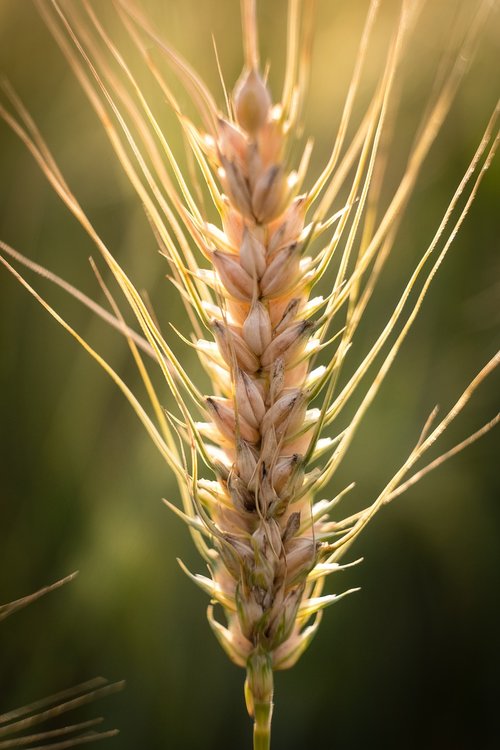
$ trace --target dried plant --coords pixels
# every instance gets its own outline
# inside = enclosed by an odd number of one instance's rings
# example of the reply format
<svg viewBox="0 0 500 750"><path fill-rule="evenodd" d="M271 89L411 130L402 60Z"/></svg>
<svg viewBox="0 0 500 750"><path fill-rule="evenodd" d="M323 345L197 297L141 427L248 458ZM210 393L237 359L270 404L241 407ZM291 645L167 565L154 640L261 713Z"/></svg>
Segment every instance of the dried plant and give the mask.
<svg viewBox="0 0 500 750"><path fill-rule="evenodd" d="M25 144L57 193L93 240L140 325L140 334L127 325L102 278L98 276L112 312L2 243L5 255L54 281L124 334L144 383L151 407L148 411L111 366L45 301L4 257L2 262L57 321L101 364L122 391L178 481L182 507L166 500L168 506L185 521L211 575L187 574L211 597L207 620L229 658L246 670L245 696L249 713L254 719L254 750L269 748L273 695L273 671L292 667L313 639L325 608L347 594L323 594L326 578L342 569L341 559L373 516L422 477L496 425L499 416L428 464L417 465L500 361L498 354L483 367L444 417L431 413L406 460L367 507L343 519L337 508L352 484L328 500L314 500L335 474L417 316L428 289L467 214L499 141L496 109L440 223L368 352L343 382L339 376L349 361L348 353L383 270L398 240L399 225L425 160L446 117L489 15L489 2L479 3L453 55L446 54L400 181L385 208L379 205L398 94L398 77L423 2L402 0L381 73L368 106L353 129L353 115L379 2L371 1L339 129L327 164L311 185L305 188L313 141L306 142L299 160L293 156L307 84L314 22L314 2L289 0L286 69L281 98L274 102L260 60L254 0L242 1L244 69L222 110L201 79L129 0L115 2L117 12L178 120L201 179L221 219L217 225L210 223L196 184L180 167L132 70L88 0L64 4L36 0L36 4L101 120L119 160L141 200L192 325L194 346L214 388L205 396L177 358L146 303L86 216L20 99L7 85L3 90L11 106L0 108L0 115ZM184 85L199 113L197 123L184 114L150 48L158 49ZM144 353L153 359L178 405L179 414L166 413L150 378ZM318 283L328 275L330 291L327 296L311 296ZM321 350L329 352L327 365L313 366ZM224 623L215 618L214 603L222 606ZM338 205L343 190L348 198Z"/></svg>
<svg viewBox="0 0 500 750"><path fill-rule="evenodd" d="M125 686L123 682L110 683L102 677L98 677L32 703L9 711L0 715L0 750L22 747L28 750L63 750L116 736L119 730L96 731L96 727L102 724L103 716L92 719L55 728L47 729L30 734L26 733L82 706L120 690ZM75 578L76 572L27 596L0 606L0 622L21 609L33 603L43 596L61 587Z"/></svg>

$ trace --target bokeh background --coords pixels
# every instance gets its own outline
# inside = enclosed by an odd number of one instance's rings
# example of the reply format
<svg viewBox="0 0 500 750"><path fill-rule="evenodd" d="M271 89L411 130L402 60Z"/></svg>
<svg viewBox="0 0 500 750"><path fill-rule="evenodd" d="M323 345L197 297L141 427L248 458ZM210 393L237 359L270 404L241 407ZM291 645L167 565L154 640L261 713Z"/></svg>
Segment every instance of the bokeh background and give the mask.
<svg viewBox="0 0 500 750"><path fill-rule="evenodd" d="M126 691L79 715L107 714L107 724L122 731L109 748L250 748L251 728L243 703L243 674L222 654L205 621L206 598L182 573L174 560L180 556L192 570L203 571L185 528L161 503L162 496L176 501L177 487L129 408L107 376L5 271L0 271L0 602L10 601L77 569L77 580L0 625L0 710L6 710L98 674L127 681ZM365 562L331 582L330 591L361 585L362 591L329 610L309 651L292 671L277 675L274 749L369 747L480 750L498 747L498 730L500 506L497 433L492 433L431 475L377 517L351 551ZM355 480L358 486L344 506L346 514L373 498L407 454L434 404L447 408L498 347L499 304L498 203L500 173L497 161L485 178L480 194L429 294L423 310L330 491ZM27 104L89 216L139 288L147 289L165 331L169 321L187 332L186 316L165 278L166 270L138 201L122 173L101 126L53 40L30 2L0 1L0 67ZM373 340L415 260L426 247L483 132L498 95L498 6L484 32L471 72L466 77L445 126L428 159L396 243L395 254L359 333L359 353ZM0 238L93 296L101 296L87 262L94 246L56 197L19 141L0 123ZM310 89L304 127L316 140L310 180L329 154L367 6L365 0L320 0ZM227 81L234 83L242 66L238 0L140 0L161 32L201 71L222 104L210 34L214 33ZM387 176L387 191L397 180L455 18L466 24L479 4L474 1L442 0L424 10L401 80L402 97ZM134 386L138 381L124 343L88 312L45 281L28 277ZM271 59L271 85L277 93L283 66L286 3L260 3L263 60ZM448 448L493 416L498 408L498 377L487 381L440 445ZM397 3L384 1L362 92L366 98L387 42ZM145 76L144 85L176 154L183 150L178 128L155 86ZM184 349L168 334L195 378L199 370L192 352ZM112 21L112 3L97 2L105 18ZM115 33L128 49L125 36L116 22Z"/></svg>

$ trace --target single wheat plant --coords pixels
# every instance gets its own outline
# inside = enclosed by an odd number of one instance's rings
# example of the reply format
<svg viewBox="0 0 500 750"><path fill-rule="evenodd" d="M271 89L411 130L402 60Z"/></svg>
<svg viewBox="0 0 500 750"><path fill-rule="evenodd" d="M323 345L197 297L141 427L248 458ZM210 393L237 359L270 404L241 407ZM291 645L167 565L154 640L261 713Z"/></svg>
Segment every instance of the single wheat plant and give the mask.
<svg viewBox="0 0 500 750"><path fill-rule="evenodd" d="M324 593L326 581L345 567L341 562L373 515L424 476L494 426L499 416L428 464L420 462L500 360L498 354L485 365L445 415L430 414L413 449L379 494L358 512L343 518L340 502L353 483L324 500L321 493L335 475L414 322L429 287L465 217L494 154L498 139L496 110L440 222L363 359L344 376L350 349L385 266L399 240L398 228L424 162L449 111L490 12L490 2L479 2L454 54L445 56L402 176L386 205L379 207L402 65L424 1L401 0L383 65L365 110L353 120L379 1L370 2L349 89L329 159L319 174L309 177L312 140L299 139L311 57L314 16L313 0L288 0L286 67L281 95L270 91L267 68L260 61L255 0L242 0L244 63L238 82L217 101L201 79L130 0L117 0L113 6L179 122L197 177L193 177L180 166L132 70L98 14L99 3L34 0L101 120L118 158L142 202L192 326L193 337L185 343L195 349L213 387L205 395L169 345L147 303L94 228L64 178L42 136L16 93L5 83L1 117L23 141L57 193L94 242L134 314L140 331L128 325L100 275L108 310L4 244L2 262L59 323L100 363L124 394L179 483L180 505L169 498L167 505L185 521L209 574L185 572L209 595L208 624L230 659L246 671L245 700L254 724L254 750L270 748L274 671L292 668L311 642L321 621L323 610L351 592ZM95 311L125 336L144 383L149 403L144 406L111 366L55 311L14 268L12 260L43 274ZM193 120L186 115L154 55L158 50L186 89L199 114ZM178 414L166 412L149 375L151 359L178 405ZM217 210L218 220L213 224L199 195L204 191ZM316 285L327 280L329 293L319 297ZM317 365L320 351L326 364Z"/></svg>

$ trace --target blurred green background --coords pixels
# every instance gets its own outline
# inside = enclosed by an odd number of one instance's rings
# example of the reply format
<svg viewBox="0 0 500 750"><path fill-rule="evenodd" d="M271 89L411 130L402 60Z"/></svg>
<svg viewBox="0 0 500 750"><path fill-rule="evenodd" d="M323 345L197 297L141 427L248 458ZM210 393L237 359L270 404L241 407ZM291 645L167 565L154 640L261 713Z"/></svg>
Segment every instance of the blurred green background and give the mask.
<svg viewBox="0 0 500 750"><path fill-rule="evenodd" d="M169 472L112 382L5 271L0 274L0 602L10 601L77 569L81 572L74 583L0 624L0 710L5 710L98 674L127 681L126 691L81 716L103 712L122 732L109 748L250 748L251 732L242 694L243 674L222 654L205 621L206 598L182 573L174 560L180 556L192 570L204 572L185 528L161 503L162 496L175 501L178 492ZM277 675L274 749L387 747L461 750L498 748L498 730L500 507L497 433L492 433L423 481L377 517L352 550L351 559L362 556L365 562L331 582L330 591L361 585L362 591L329 610L309 651L292 671ZM346 514L371 500L409 452L431 408L438 402L445 411L498 346L499 303L498 201L500 173L497 161L485 178L480 194L431 290L416 325L331 488L331 494L355 479L357 487L344 507ZM1 0L0 5L0 68L23 98L55 154L63 172L100 233L139 287L147 289L166 332L169 320L187 333L186 316L164 277L167 272L138 201L123 174L98 121L48 31L29 1ZM393 259L361 329L352 364L380 329L414 261L426 247L485 128L498 92L498 12L494 12L450 115L428 159L397 240ZM101 298L87 260L95 248L51 190L20 142L0 123L0 238L93 296ZM368 3L321 0L304 130L316 137L310 182L329 153ZM227 81L234 83L242 66L238 0L145 0L141 2L161 32L201 71L222 104L210 33L215 36ZM434 79L437 61L457 13L473 15L477 3L446 0L424 10L401 80L402 98L387 176L387 191L397 179ZM30 279L133 385L138 382L124 342L66 296L28 273ZM271 84L276 95L282 71L286 3L261 3L262 59L272 59ZM498 408L498 377L488 380L440 445L448 448L493 416ZM384 1L362 94L372 85L397 4ZM177 127L155 86L145 77L144 87L177 154L183 149ZM171 338L195 378L199 369L191 351L184 350ZM112 23L111 2L96 3ZM125 39L117 22L114 33Z"/></svg>

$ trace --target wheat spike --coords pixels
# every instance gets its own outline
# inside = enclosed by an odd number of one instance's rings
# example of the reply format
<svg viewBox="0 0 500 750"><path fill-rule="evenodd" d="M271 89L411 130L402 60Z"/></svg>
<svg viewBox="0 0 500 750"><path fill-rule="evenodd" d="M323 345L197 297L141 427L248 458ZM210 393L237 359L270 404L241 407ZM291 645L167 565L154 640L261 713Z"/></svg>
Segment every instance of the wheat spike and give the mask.
<svg viewBox="0 0 500 750"><path fill-rule="evenodd" d="M138 322L140 333L128 327L105 287L112 314L2 243L5 255L56 282L125 335L143 379L154 415L150 415L118 375L1 256L1 261L104 368L122 390L178 480L183 509L165 501L185 522L209 568L210 577L186 572L211 598L208 621L230 659L246 670L245 696L249 713L254 719L254 750L269 749L273 698L273 671L293 666L314 637L324 609L350 593L322 595L325 578L343 568L338 562L375 513L426 474L493 427L498 417L432 462L409 473L464 407L478 386L500 362L498 354L480 371L447 415L431 430L437 415L432 413L408 458L370 505L350 517L332 521L329 515L352 484L331 500L314 499L338 468L416 318L429 287L469 209L499 142L496 110L432 240L412 272L382 331L341 390L338 379L360 322L396 238L398 226L426 158L449 109L488 15L488 3L481 3L454 62L442 71L401 180L380 216L377 201L387 158L385 141L397 95L396 81L422 2L403 0L374 94L350 143L345 145L379 3L371 1L337 136L327 163L308 191L303 189L313 142L307 141L300 158L291 164L291 143L298 125L308 75L314 2L289 0L286 69L281 101L274 102L260 61L255 0L242 0L244 68L231 93L225 92L227 113L222 113L201 78L160 36L133 2L118 0L116 9L173 111L220 218L218 227L208 222L132 72L88 1L62 9L56 1L34 0L98 114L123 167L139 195L194 327L198 355L213 384L213 394L202 394L172 350L141 296L93 227L60 172L48 148L17 95L5 86L11 109L0 106L0 115L25 143L56 192L85 229L114 276ZM149 50L154 44L191 94L203 127L186 117ZM179 415L164 414L138 349L154 358L179 406ZM336 424L354 395L361 396L353 416L342 430ZM311 296L317 284L329 272L332 292L325 298ZM315 356L330 345L332 353L327 365L314 369ZM226 621L217 621L212 604L221 604ZM337 205L341 187L348 194L344 205Z"/></svg>

